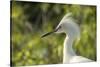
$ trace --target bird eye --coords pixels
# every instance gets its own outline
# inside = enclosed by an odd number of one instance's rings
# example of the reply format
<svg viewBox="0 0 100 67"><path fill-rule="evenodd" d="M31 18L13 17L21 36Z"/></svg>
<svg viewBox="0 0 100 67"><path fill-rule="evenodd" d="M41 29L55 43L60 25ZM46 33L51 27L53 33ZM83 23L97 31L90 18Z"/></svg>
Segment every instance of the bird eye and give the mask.
<svg viewBox="0 0 100 67"><path fill-rule="evenodd" d="M59 30L61 27L60 25L59 27L58 27L54 30L55 32Z"/></svg>
<svg viewBox="0 0 100 67"><path fill-rule="evenodd" d="M60 28L62 27L61 25Z"/></svg>
<svg viewBox="0 0 100 67"><path fill-rule="evenodd" d="M59 26L59 30L61 27L62 26Z"/></svg>

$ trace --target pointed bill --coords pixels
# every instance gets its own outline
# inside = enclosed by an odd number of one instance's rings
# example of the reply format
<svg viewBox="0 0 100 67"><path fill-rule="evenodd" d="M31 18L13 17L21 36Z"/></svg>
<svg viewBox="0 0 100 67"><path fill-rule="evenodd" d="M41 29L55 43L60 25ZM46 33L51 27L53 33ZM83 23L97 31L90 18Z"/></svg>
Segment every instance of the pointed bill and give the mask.
<svg viewBox="0 0 100 67"><path fill-rule="evenodd" d="M42 38L51 34L55 32L49 32L45 34L40 37Z"/></svg>
<svg viewBox="0 0 100 67"><path fill-rule="evenodd" d="M58 31L61 27L60 26L53 31L47 33L41 36L41 38L42 38L51 34Z"/></svg>

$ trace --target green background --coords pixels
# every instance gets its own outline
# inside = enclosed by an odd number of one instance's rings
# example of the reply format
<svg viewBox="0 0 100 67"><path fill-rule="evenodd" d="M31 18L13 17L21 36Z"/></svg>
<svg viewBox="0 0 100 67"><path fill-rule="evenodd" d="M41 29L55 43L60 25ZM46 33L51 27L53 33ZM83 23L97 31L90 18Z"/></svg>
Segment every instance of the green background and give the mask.
<svg viewBox="0 0 100 67"><path fill-rule="evenodd" d="M75 23L78 23L80 27L81 31L81 36L80 41L74 41L73 49L74 49L77 55L80 55L86 57L95 61L96 61L96 6L85 5L65 4L49 3L33 2L15 1L11 1L10 3L11 9L11 13L10 17L11 21L11 50L12 48L11 57L12 55L11 60L13 66L28 65L46 64L55 64L62 63L63 57L63 43L65 36L65 34L53 34L44 38L41 38L41 37L44 33L49 32L56 28L56 27L59 23L65 14L71 12L73 13L73 17L77 22Z"/></svg>

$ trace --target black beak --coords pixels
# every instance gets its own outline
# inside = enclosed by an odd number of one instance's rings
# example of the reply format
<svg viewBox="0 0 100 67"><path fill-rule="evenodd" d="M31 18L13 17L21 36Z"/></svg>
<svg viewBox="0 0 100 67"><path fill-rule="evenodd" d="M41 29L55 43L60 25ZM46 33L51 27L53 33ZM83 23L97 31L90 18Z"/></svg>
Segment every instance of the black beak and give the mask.
<svg viewBox="0 0 100 67"><path fill-rule="evenodd" d="M41 38L42 38L51 34L57 31L58 31L59 28L62 28L60 26L53 31L47 33L41 36Z"/></svg>
<svg viewBox="0 0 100 67"><path fill-rule="evenodd" d="M51 34L55 32L53 31L51 32L49 32L41 36L41 38L42 38Z"/></svg>

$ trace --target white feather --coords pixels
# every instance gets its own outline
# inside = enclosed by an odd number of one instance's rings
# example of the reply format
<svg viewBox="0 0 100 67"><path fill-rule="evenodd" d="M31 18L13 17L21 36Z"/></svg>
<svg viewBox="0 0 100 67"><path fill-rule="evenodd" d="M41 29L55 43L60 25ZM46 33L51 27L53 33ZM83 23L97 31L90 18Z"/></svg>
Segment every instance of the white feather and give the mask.
<svg viewBox="0 0 100 67"><path fill-rule="evenodd" d="M75 22L71 16L73 14L69 13L67 14L63 17L61 21L57 27L58 28L59 28L58 31L55 33L65 33L66 35L66 37L64 41L64 45L63 48L64 46L63 51L63 63L69 63L82 62L88 62L93 60L91 60L81 56L77 56L72 48L73 42L75 40L78 38L80 38L80 28L79 27ZM60 29L59 27L59 25L61 27Z"/></svg>

